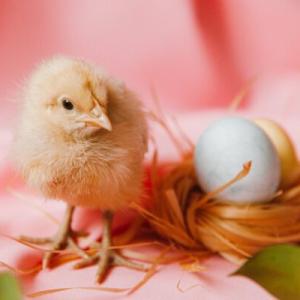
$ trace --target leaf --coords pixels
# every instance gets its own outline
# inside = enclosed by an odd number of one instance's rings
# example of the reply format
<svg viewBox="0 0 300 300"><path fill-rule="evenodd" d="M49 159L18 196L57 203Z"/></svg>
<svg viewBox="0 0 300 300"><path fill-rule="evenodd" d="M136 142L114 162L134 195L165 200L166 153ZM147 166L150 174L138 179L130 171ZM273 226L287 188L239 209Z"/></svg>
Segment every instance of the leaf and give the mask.
<svg viewBox="0 0 300 300"><path fill-rule="evenodd" d="M3 300L21 300L22 298L20 286L17 280L11 273L7 272L2 272L4 273L0 273L0 299Z"/></svg>
<svg viewBox="0 0 300 300"><path fill-rule="evenodd" d="M231 275L239 275L247 277L253 280L264 288L280 300L293 300L300 299L300 247L292 245L283 244L267 247L258 253L251 258L239 269Z"/></svg>

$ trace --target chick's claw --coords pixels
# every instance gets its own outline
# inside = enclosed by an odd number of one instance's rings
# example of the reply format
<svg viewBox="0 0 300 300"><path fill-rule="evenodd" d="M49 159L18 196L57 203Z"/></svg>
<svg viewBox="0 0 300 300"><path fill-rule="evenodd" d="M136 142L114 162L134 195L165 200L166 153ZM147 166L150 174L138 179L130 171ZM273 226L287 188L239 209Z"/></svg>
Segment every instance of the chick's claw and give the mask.
<svg viewBox="0 0 300 300"><path fill-rule="evenodd" d="M49 267L51 262L51 260L55 253L55 251L62 250L64 250L68 245L69 236L70 232L66 232L65 234L61 235L57 235L52 241L50 249L44 254L42 262L42 269L45 269Z"/></svg>
<svg viewBox="0 0 300 300"><path fill-rule="evenodd" d="M113 266L121 266L133 269L140 271L147 271L148 267L142 264L136 263L125 258L118 253L114 250L108 249L100 249L99 253L96 254L87 258L84 258L76 264L74 266L75 269L79 269L93 265L98 263L98 267L96 275L96 282L101 283L105 280L106 275Z"/></svg>
<svg viewBox="0 0 300 300"><path fill-rule="evenodd" d="M111 249L111 226L113 217L113 213L109 211L105 211L103 214L103 234L102 243L96 245L99 247L99 251L94 255L83 259L73 267L77 269L89 266L98 263L98 267L96 275L96 280L98 283L102 283L111 267L116 266L122 266L142 271L147 271L146 266L130 261L123 257L115 250Z"/></svg>
<svg viewBox="0 0 300 300"><path fill-rule="evenodd" d="M50 245L50 248L46 250L45 254L43 256L42 264L42 268L45 269L49 267L51 259L55 253L56 251L63 250L68 246L68 236L63 237L63 236L52 238L37 238L24 236L20 236L20 240L27 243L39 245Z"/></svg>
<svg viewBox="0 0 300 300"><path fill-rule="evenodd" d="M67 207L63 221L60 225L59 229L56 235L52 238L38 238L23 236L20 237L20 240L29 243L39 245L49 245L50 247L45 253L43 257L42 264L42 268L45 269L49 267L51 263L52 258L57 251L66 249L67 248L72 248L78 256L84 258L88 258L88 255L81 249L77 245L73 239L73 237L77 235L77 233L74 233L71 229L71 223L74 209L75 208L71 206L67 206ZM79 235L83 235L80 232Z"/></svg>
<svg viewBox="0 0 300 300"><path fill-rule="evenodd" d="M21 235L19 238L21 241L32 244L39 245L43 245L51 243L54 240L51 238L40 238L25 236Z"/></svg>

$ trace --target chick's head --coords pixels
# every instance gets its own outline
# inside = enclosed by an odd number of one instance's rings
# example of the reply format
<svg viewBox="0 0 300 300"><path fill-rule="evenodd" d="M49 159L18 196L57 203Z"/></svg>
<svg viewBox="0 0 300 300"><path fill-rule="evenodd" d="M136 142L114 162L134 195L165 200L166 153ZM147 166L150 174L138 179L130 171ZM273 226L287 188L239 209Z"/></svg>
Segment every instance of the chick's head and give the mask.
<svg viewBox="0 0 300 300"><path fill-rule="evenodd" d="M112 131L112 126L108 114L108 94L106 81L107 77L87 63L80 60L59 57L48 61L41 65L34 73L29 81L25 91L25 109L30 115L32 119L41 119L49 125L54 126L64 131L69 134L89 134L96 130L105 130Z"/></svg>

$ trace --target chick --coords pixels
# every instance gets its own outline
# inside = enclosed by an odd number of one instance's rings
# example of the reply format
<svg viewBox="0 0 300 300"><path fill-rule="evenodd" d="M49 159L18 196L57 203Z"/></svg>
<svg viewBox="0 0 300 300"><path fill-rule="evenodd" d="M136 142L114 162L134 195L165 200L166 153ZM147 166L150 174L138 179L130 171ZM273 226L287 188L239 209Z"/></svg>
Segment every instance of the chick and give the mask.
<svg viewBox="0 0 300 300"><path fill-rule="evenodd" d="M134 94L121 82L112 78L84 61L63 57L56 57L39 65L24 88L24 103L14 145L14 157L16 165L29 185L40 191L46 198L64 200L67 204L65 216L55 237L51 239L26 239L32 242L38 243L51 242L51 250L63 249L71 243L74 247L71 225L74 207L78 206L96 208L102 210L103 226L103 237L99 252L94 257L87 257L83 251L79 252L85 258L75 267L81 267L98 262L97 281L102 282L111 264L124 265L143 269L144 267L126 260L119 254L111 249L111 224L115 211L128 207L132 201L137 201L141 192L143 173L143 160L147 147L147 128L145 115L140 102ZM52 252L47 252L43 259L43 266L48 267Z"/></svg>

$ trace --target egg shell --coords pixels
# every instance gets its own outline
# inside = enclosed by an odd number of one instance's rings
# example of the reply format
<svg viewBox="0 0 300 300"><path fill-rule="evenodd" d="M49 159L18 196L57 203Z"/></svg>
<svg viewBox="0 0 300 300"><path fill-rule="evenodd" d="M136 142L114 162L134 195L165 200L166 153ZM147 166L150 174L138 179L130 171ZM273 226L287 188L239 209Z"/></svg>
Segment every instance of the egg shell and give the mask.
<svg viewBox="0 0 300 300"><path fill-rule="evenodd" d="M246 177L235 183L217 196L217 198L226 202L230 202L238 204L265 202L271 199L277 191L280 181L281 168L279 158L276 150L272 142L263 130L253 122L241 117L227 117L217 121L207 128L200 137L196 145L194 157L195 167L199 183L202 188L205 192L211 192L218 188L236 176L242 169L243 164L252 160L252 166L250 172Z"/></svg>
<svg viewBox="0 0 300 300"><path fill-rule="evenodd" d="M295 173L298 165L299 165L295 148L290 138L287 133L280 125L273 121L268 119L264 119L254 119L254 121L258 126L262 128L269 137L273 143L278 153L281 165L281 187L285 187L289 185L290 182L293 177L294 171Z"/></svg>

